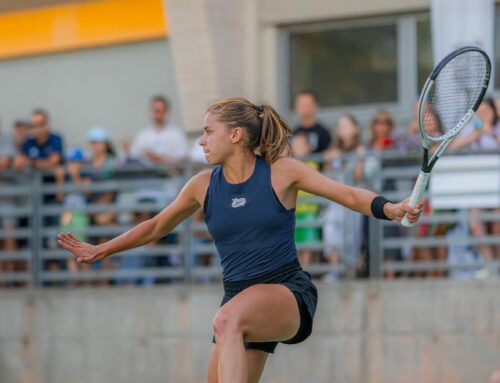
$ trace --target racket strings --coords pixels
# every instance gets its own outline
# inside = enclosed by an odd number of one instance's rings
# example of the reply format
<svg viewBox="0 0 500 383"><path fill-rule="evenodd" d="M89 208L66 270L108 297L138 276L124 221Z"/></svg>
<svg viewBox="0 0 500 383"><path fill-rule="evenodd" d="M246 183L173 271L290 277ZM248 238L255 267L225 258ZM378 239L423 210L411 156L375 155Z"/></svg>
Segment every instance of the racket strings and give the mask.
<svg viewBox="0 0 500 383"><path fill-rule="evenodd" d="M475 104L480 96L489 72L486 60L483 55L475 51L468 51L457 56L452 59L444 66L435 79L421 110L422 115L423 127L427 136L435 140L443 139L454 134L454 130L462 119Z"/></svg>

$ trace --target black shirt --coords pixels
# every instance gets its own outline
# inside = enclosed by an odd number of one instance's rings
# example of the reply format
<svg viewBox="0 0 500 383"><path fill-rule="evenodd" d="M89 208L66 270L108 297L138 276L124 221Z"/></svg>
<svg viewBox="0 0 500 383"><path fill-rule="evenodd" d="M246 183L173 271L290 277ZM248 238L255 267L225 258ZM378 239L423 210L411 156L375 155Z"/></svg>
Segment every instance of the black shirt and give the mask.
<svg viewBox="0 0 500 383"><path fill-rule="evenodd" d="M294 135L299 134L306 134L308 138L311 149L313 153L318 153L323 151L327 149L330 145L331 141L331 137L327 129L317 123L311 127L306 128L302 126L297 127L293 132Z"/></svg>

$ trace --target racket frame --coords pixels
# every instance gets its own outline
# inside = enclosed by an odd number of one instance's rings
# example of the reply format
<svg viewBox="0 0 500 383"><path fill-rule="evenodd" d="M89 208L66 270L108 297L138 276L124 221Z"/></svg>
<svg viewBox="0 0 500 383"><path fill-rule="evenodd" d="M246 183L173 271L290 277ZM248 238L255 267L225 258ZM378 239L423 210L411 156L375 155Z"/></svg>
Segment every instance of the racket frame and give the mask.
<svg viewBox="0 0 500 383"><path fill-rule="evenodd" d="M424 194L433 167L452 139L456 137L474 116L486 93L489 84L491 73L491 63L487 54L482 49L475 47L469 46L454 51L449 54L436 66L427 79L422 90L419 101L418 118L419 128L422 140L423 156L422 167L409 200L409 206L415 206ZM443 68L452 60L459 55L471 51L481 53L485 59L486 67L486 74L482 88L477 100L470 110L466 113L453 129L444 135L437 137L432 137L426 134L423 119L424 115L425 101L437 77ZM429 160L429 149L431 142L441 142L441 143ZM414 223L409 222L405 215L401 222L403 226L411 227Z"/></svg>

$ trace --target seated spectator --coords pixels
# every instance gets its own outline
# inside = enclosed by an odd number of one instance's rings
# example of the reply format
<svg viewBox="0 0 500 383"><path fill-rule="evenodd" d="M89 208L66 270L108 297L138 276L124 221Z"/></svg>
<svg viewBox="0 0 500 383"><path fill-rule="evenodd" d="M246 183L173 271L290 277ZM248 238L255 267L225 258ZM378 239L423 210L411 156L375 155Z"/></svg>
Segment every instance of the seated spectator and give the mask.
<svg viewBox="0 0 500 383"><path fill-rule="evenodd" d="M295 230L295 240L296 244L305 246L305 248L298 251L299 260L302 266L310 265L313 255L312 250L307 249L307 245L320 240L320 231L318 228L304 227L297 227ZM310 222L318 219L319 211L319 205L316 203L306 202L303 200L312 197L312 194L299 190L296 208L296 219L297 223L302 222ZM308 137L305 133L298 133L294 135L292 142L292 152L295 157L300 158L304 158L306 164L316 169L319 169L319 163L315 161L307 160L307 156L312 153Z"/></svg>
<svg viewBox="0 0 500 383"><path fill-rule="evenodd" d="M31 167L45 172L43 179L44 182L55 182L60 183L63 179L55 178L56 171L63 161L63 139L57 134L52 132L50 120L48 113L42 109L37 109L32 112L30 123L31 133L22 146L21 151L14 160L13 167L16 171L27 167ZM45 260L43 263L45 269L56 271L65 268L65 262L57 260ZM49 227L58 225L59 218L55 216L43 216L43 226ZM51 236L44 238L44 247L55 249L57 245L56 239ZM56 195L44 195L43 200L44 204L51 204L61 202L56 199Z"/></svg>
<svg viewBox="0 0 500 383"><path fill-rule="evenodd" d="M168 100L161 96L154 96L151 102L151 112L152 126L149 127L139 132L130 145L129 157L137 160L146 165L160 165L179 161L187 157L189 148L187 137L184 131L169 122L170 112L170 104Z"/></svg>
<svg viewBox="0 0 500 383"><path fill-rule="evenodd" d="M53 171L57 165L62 164L63 158L63 142L61 137L57 134L52 132L48 113L42 109L37 109L32 113L31 120L31 136L27 138L22 146L20 154L15 159L13 166L14 169L21 169L30 166L37 169L49 171Z"/></svg>
<svg viewBox="0 0 500 383"><path fill-rule="evenodd" d="M318 101L316 94L313 91L305 90L298 93L295 97L295 111L299 120L299 126L296 127L293 132L294 135L301 134L305 134L308 140L308 143L312 153L319 153L329 148L331 141L330 133L326 128L317 121Z"/></svg>
<svg viewBox="0 0 500 383"><path fill-rule="evenodd" d="M362 218L360 214L343 208L335 203L329 202L322 215L326 222L323 227L323 237L326 252L330 265L339 267L341 258L346 266L355 271L362 266L360 257L361 247ZM362 157L367 152L361 142L359 125L353 116L347 114L340 117L337 122L336 131L333 141L333 147L324 153L325 168L333 170L333 177L342 177L344 172L353 173L347 176L352 176L352 180L339 178L339 181L361 187L363 186L364 172L363 166L364 162ZM332 271L324 276L323 281L332 282L339 278L339 272Z"/></svg>

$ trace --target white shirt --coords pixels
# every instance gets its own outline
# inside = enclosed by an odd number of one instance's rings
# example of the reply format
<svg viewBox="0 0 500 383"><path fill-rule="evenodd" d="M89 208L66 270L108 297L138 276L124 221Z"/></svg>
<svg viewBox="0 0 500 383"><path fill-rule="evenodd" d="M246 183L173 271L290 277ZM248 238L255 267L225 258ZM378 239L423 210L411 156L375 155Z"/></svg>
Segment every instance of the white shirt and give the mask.
<svg viewBox="0 0 500 383"><path fill-rule="evenodd" d="M187 156L189 151L189 145L186 133L181 129L168 123L164 128L160 129L149 127L140 131L134 139L131 145L130 152L131 157L144 161L146 157L144 153L149 151L160 156L166 156L174 160L179 160Z"/></svg>
<svg viewBox="0 0 500 383"><path fill-rule="evenodd" d="M481 134L480 138L470 144L470 149L475 150L493 150L499 148L500 144L497 139L500 135L500 121L492 128L493 132L493 135L485 133L484 131L480 130ZM460 134L461 137L466 137L471 134L475 131L473 122L471 122L465 126Z"/></svg>

